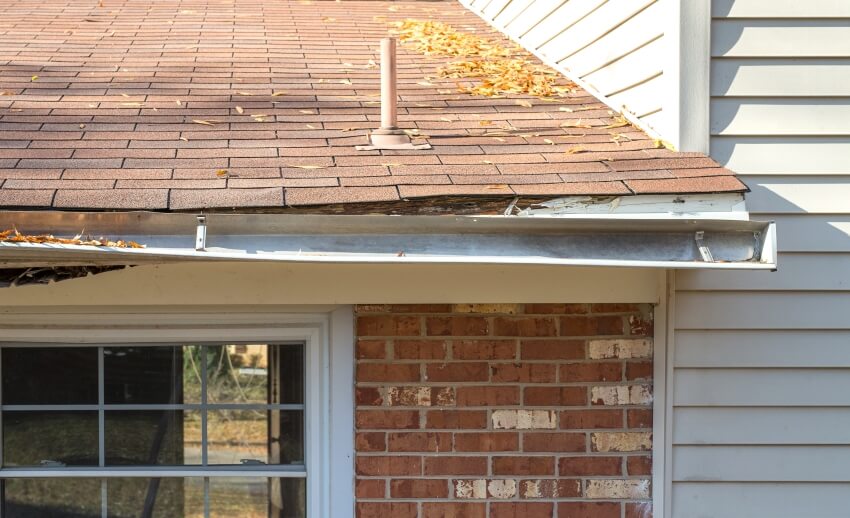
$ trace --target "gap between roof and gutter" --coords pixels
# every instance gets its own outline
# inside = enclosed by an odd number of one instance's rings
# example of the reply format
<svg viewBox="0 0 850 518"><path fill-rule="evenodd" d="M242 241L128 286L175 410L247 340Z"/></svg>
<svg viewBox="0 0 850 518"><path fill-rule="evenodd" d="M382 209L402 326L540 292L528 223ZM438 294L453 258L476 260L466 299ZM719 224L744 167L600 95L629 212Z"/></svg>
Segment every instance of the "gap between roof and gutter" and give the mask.
<svg viewBox="0 0 850 518"><path fill-rule="evenodd" d="M480 264L772 270L776 269L776 232L774 223L749 221L740 195L706 195L685 197L562 198L520 210L520 216L401 216L380 215L204 214L136 212L0 212L0 228L17 228L27 234L86 235L136 241L147 246L141 249L52 244L0 243L0 268L164 264L190 261L271 262L374 264Z"/></svg>

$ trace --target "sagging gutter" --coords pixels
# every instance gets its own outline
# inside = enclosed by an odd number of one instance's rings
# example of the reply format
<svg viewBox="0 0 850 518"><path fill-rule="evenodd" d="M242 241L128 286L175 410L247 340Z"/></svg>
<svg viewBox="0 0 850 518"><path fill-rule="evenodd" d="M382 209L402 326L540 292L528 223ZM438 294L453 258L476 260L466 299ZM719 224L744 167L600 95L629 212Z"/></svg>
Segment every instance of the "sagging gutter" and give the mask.
<svg viewBox="0 0 850 518"><path fill-rule="evenodd" d="M776 232L774 223L729 219L693 219L646 215L621 219L608 217L532 218L508 216L371 216L252 214L208 214L203 217L205 236L199 247L199 217L191 214L138 212L7 212L0 212L0 228L15 227L30 234L45 233L68 236L80 233L134 241L147 245L140 249L51 244L0 243L0 268L165 264L191 261L332 263L423 264L502 264L707 269L776 270Z"/></svg>

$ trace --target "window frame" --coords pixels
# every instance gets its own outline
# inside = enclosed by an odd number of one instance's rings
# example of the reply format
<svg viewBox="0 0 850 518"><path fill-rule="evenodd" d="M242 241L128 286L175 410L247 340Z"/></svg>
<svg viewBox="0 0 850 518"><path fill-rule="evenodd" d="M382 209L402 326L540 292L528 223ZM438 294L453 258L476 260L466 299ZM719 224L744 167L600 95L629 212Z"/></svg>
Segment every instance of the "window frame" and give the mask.
<svg viewBox="0 0 850 518"><path fill-rule="evenodd" d="M345 306L321 313L294 313L264 310L256 312L223 308L200 308L191 312L164 311L161 307L133 313L90 313L58 316L56 324L39 328L20 328L8 333L0 343L1 347L174 345L183 343L214 345L238 343L305 343L305 390L304 405L305 437L304 466L270 465L249 466L239 465L116 467L0 468L0 478L80 477L93 478L126 477L231 477L307 478L307 517L314 518L331 515L348 518L354 515L353 468L354 435L353 428L353 362L354 322L353 308Z"/></svg>

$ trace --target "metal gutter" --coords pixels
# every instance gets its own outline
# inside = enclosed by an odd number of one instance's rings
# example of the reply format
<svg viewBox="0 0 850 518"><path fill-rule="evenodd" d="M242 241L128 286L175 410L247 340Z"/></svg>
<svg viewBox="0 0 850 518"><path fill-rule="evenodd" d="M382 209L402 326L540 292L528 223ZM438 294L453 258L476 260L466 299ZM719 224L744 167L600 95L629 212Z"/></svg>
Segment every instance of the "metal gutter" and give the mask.
<svg viewBox="0 0 850 518"><path fill-rule="evenodd" d="M749 269L770 270L776 268L775 227L773 223L723 219L685 219L651 215L621 219L609 217L534 218L509 216L370 216L261 214L207 214L200 218L193 214L134 212L7 212L0 212L0 229L14 227L27 234L88 235L135 241L146 245L145 249L134 249L52 244L0 243L0 268L45 266L120 265L160 264L190 261L352 263L514 264L709 269ZM709 249L711 254L701 253L700 245Z"/></svg>

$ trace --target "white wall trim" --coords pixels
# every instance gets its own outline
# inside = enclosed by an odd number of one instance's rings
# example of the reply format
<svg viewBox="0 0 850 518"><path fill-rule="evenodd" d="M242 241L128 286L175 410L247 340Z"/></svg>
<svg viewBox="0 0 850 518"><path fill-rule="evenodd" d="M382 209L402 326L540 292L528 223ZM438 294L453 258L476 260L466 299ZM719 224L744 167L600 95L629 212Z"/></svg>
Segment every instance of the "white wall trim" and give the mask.
<svg viewBox="0 0 850 518"><path fill-rule="evenodd" d="M667 92L665 98L669 104L665 104L664 111L667 117L668 139L678 150L697 152L708 154L710 142L710 76L711 0L661 0L666 3L667 23L665 38L667 61L664 65Z"/></svg>
<svg viewBox="0 0 850 518"><path fill-rule="evenodd" d="M666 270L658 271L658 279L660 299L654 310L653 363L653 410L652 485L653 515L659 518L664 518L665 501L667 493L666 489L666 450L667 436L666 431L667 415L667 345L668 313L670 309L667 287L668 281L668 274Z"/></svg>
<svg viewBox="0 0 850 518"><path fill-rule="evenodd" d="M183 342L260 341L303 340L307 346L307 376L319 390L308 390L306 401L307 436L319 439L308 441L306 452L309 517L354 518L354 315L352 306L338 307L319 312L313 307L294 306L259 309L255 311L234 311L230 306L182 306L178 308L161 307L130 307L109 311L75 308L21 308L15 313L0 312L0 333L4 343L34 343L43 342L71 344ZM288 476L269 467L263 474L273 476Z"/></svg>

